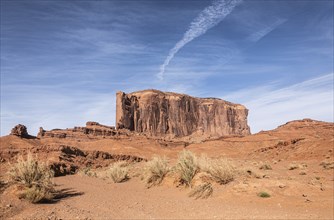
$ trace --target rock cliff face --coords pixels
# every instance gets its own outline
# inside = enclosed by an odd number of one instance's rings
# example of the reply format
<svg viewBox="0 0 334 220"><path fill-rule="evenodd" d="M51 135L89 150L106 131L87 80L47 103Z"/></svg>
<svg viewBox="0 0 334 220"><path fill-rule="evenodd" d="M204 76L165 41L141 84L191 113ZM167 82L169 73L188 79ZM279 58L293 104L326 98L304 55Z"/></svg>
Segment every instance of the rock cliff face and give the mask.
<svg viewBox="0 0 334 220"><path fill-rule="evenodd" d="M212 98L197 98L182 94L167 92L163 92L156 90L145 90L126 94L123 92L117 92L116 97L116 128L120 129L124 128L133 131L146 133L152 136L159 136L180 137L191 136L218 137L228 135L250 135L250 130L247 121L248 109L239 104L234 104L220 99Z"/></svg>

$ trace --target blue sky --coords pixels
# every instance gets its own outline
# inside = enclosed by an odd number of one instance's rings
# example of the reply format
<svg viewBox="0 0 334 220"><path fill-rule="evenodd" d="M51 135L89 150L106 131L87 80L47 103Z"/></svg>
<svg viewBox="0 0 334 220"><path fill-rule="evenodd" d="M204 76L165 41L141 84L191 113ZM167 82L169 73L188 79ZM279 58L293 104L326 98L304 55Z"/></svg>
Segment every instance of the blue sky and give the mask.
<svg viewBox="0 0 334 220"><path fill-rule="evenodd" d="M9 1L1 0L1 135L6 135L14 125L21 123L27 125L29 133L36 134L40 125L46 129L82 126L89 120L112 126L115 122L115 94L118 90L129 92L150 88L178 92L200 97L217 97L245 105L249 110L249 124L253 133L274 128L290 120L309 118L333 122L333 1L288 1L222 0L216 1L194 0L80 1Z"/></svg>

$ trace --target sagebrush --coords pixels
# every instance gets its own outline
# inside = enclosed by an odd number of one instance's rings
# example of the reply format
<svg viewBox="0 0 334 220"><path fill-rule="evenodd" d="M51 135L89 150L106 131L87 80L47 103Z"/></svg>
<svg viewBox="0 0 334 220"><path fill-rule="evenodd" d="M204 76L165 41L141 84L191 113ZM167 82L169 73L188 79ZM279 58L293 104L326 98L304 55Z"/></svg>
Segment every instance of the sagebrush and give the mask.
<svg viewBox="0 0 334 220"><path fill-rule="evenodd" d="M197 158L192 152L187 150L183 150L179 155L176 167L177 172L178 170L180 181L181 183L187 185L185 186L190 186L191 184L191 182L194 177L199 170L199 168Z"/></svg>
<svg viewBox="0 0 334 220"><path fill-rule="evenodd" d="M128 172L128 165L126 162L120 161L118 162L116 162L111 165L108 171L109 176L110 176L115 183L118 183L123 182L129 179Z"/></svg>
<svg viewBox="0 0 334 220"><path fill-rule="evenodd" d="M11 165L9 172L9 176L12 182L21 186L23 186L24 189L20 197L25 198L34 203L39 202L43 200L48 200L52 199L54 190L53 178L54 174L53 172L47 164L38 161L36 157L33 157L31 153L28 153L26 160L21 155L15 164Z"/></svg>
<svg viewBox="0 0 334 220"><path fill-rule="evenodd" d="M155 156L155 157L151 158L153 159L147 163L146 167L145 178L146 186L149 188L155 185L156 185L160 184L165 176L169 171L167 159L166 157Z"/></svg>
<svg viewBox="0 0 334 220"><path fill-rule="evenodd" d="M92 167L87 167L83 168L83 169L79 171L79 174L91 177L97 177L97 173L90 168Z"/></svg>
<svg viewBox="0 0 334 220"><path fill-rule="evenodd" d="M54 198L54 194L53 190L50 190L48 189L35 186L30 187L32 188L27 188L22 192L20 193L19 197L22 198L26 199L31 202L33 203L37 203L43 201L50 201Z"/></svg>
<svg viewBox="0 0 334 220"><path fill-rule="evenodd" d="M272 170L272 168L270 164L264 163L265 164L261 164L261 167L260 165L259 169L264 170Z"/></svg>
<svg viewBox="0 0 334 220"><path fill-rule="evenodd" d="M236 170L233 166L233 164L226 159L222 158L214 159L210 159L205 156L202 156L199 160L199 166L201 170L209 174L213 179L215 181L221 184L226 184L232 181L235 177Z"/></svg>
<svg viewBox="0 0 334 220"><path fill-rule="evenodd" d="M213 192L213 189L211 183L205 183L203 184L202 184L193 188L191 192L189 193L189 197L195 197L197 199L201 198L203 199L207 198L211 196Z"/></svg>

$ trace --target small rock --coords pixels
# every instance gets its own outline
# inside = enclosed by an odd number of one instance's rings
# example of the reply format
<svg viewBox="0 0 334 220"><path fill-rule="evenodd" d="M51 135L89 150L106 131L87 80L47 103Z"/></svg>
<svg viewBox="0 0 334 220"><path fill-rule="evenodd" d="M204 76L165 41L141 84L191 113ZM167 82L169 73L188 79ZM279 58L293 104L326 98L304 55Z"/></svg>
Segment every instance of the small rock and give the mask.
<svg viewBox="0 0 334 220"><path fill-rule="evenodd" d="M303 197L307 197L307 195L306 194L302 194Z"/></svg>
<svg viewBox="0 0 334 220"><path fill-rule="evenodd" d="M11 208L13 206L11 204L7 204L6 206L7 208Z"/></svg>

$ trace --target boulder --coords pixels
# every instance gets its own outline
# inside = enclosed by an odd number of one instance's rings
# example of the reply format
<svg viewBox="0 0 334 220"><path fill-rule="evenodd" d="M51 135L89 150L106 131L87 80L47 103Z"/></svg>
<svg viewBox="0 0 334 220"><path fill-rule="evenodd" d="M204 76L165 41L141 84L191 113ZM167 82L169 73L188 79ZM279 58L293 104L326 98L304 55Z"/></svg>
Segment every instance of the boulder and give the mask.
<svg viewBox="0 0 334 220"><path fill-rule="evenodd" d="M22 125L23 124L19 124L17 125L13 128L12 129L10 135L13 135L18 136L22 138L29 138L30 136L27 131L27 130L26 126Z"/></svg>
<svg viewBox="0 0 334 220"><path fill-rule="evenodd" d="M214 137L219 137L229 135L250 135L250 130L247 121L248 110L242 105L229 102L216 98L200 98L192 97L188 95L169 92L163 92L156 90L145 90L127 94L121 91L116 93L116 129L129 129L129 130L148 134L152 136L181 137L189 136Z"/></svg>

